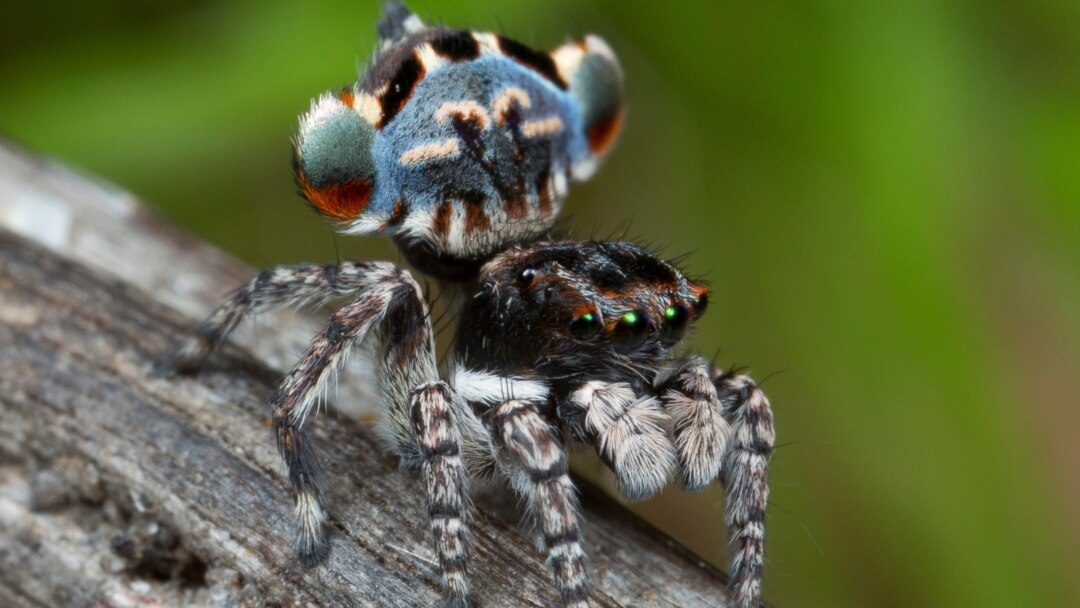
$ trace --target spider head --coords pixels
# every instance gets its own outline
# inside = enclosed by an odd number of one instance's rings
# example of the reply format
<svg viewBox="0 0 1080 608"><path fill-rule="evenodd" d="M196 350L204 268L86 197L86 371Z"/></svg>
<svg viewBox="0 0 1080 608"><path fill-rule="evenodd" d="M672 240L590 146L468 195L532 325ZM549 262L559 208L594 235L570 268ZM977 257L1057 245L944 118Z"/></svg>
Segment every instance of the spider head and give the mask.
<svg viewBox="0 0 1080 608"><path fill-rule="evenodd" d="M619 379L625 374L639 374L669 356L668 352L678 344L705 309L708 301L708 289L686 277L680 270L634 244L622 242L567 242L537 244L509 249L484 267L478 292L463 311L458 351L474 367L558 377L582 376Z"/></svg>

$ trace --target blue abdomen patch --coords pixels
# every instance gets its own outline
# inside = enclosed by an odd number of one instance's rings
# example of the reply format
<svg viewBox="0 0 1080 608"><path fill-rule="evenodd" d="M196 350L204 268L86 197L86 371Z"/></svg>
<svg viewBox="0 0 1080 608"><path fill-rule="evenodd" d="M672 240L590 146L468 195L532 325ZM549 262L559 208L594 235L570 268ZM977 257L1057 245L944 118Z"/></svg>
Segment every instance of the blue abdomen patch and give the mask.
<svg viewBox="0 0 1080 608"><path fill-rule="evenodd" d="M406 251L423 248L425 255L454 260L481 260L506 247L540 237L552 227L569 184L589 178L617 135L622 115L622 78L616 58L604 41L592 35L545 53L493 34L428 27L399 6L390 10L378 27L383 40L371 67L359 83L336 94L324 94L302 118L295 144L295 171L302 194L318 212L347 234L390 233Z"/></svg>

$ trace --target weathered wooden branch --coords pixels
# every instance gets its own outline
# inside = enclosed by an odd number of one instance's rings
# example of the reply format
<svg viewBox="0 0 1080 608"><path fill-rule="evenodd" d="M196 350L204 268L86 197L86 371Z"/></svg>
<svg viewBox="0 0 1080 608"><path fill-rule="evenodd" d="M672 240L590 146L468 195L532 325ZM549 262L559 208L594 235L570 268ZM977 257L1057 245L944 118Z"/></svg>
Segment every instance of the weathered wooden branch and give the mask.
<svg viewBox="0 0 1080 608"><path fill-rule="evenodd" d="M250 276L253 270L155 217L126 194L0 144L0 224L23 235L0 228L0 605L58 606L229 605L365 605L403 607L435 605L439 595L419 478L382 453L368 425L338 416L323 416L312 424L323 465L333 530L330 560L312 569L301 567L293 556L291 500L269 429L267 399L282 371L313 334L308 317L291 313L262 320L257 349L226 348L212 368L196 377L168 379L152 374L153 366L223 294ZM724 576L582 481L596 606L724 606ZM477 520L472 582L482 606L548 606L554 599L549 573L530 543L513 526L482 513ZM362 365L337 395L338 402L374 403L369 376Z"/></svg>

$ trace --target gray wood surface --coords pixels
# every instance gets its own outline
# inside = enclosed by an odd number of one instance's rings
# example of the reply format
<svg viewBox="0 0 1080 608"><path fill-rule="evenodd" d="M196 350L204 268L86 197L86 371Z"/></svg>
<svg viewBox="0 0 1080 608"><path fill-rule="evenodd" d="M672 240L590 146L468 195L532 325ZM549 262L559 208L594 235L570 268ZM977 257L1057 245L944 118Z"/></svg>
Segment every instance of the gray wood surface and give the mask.
<svg viewBox="0 0 1080 608"><path fill-rule="evenodd" d="M160 220L127 194L0 144L0 606L310 605L321 606L423 606L436 604L439 596L421 485L415 472L398 470L395 458L383 454L365 416L322 415L311 426L323 465L332 530L330 560L307 570L293 559L291 500L271 435L266 399L285 368L313 333L311 319L302 315L272 316L252 332L219 355L210 369L195 377L164 379L152 374L153 364L186 334L217 299L252 273L250 268ZM595 606L724 607L724 576L582 481ZM480 606L553 606L554 596L549 574L528 540L511 524L481 512L477 519L472 579ZM373 403L369 375L362 359L335 401Z"/></svg>

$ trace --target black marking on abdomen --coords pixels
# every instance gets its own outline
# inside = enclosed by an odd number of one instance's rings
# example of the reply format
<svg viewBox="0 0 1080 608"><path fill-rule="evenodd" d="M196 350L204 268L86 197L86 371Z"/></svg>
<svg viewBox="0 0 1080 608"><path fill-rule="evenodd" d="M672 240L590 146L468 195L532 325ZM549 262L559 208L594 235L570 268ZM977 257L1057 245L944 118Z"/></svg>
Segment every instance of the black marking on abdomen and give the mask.
<svg viewBox="0 0 1080 608"><path fill-rule="evenodd" d="M432 48L441 56L452 61L465 61L473 59L479 56L480 52L479 44L470 32L463 31L451 31L440 34L431 41Z"/></svg>
<svg viewBox="0 0 1080 608"><path fill-rule="evenodd" d="M388 84L387 89L379 99L382 112L382 116L378 126L382 128L388 125L409 99L415 86L424 77L424 68L415 53L401 62Z"/></svg>
<svg viewBox="0 0 1080 608"><path fill-rule="evenodd" d="M511 39L499 36L498 39L500 50L509 57L519 63L536 71L564 91L569 87L559 74L555 63L551 56L547 53L535 50Z"/></svg>

